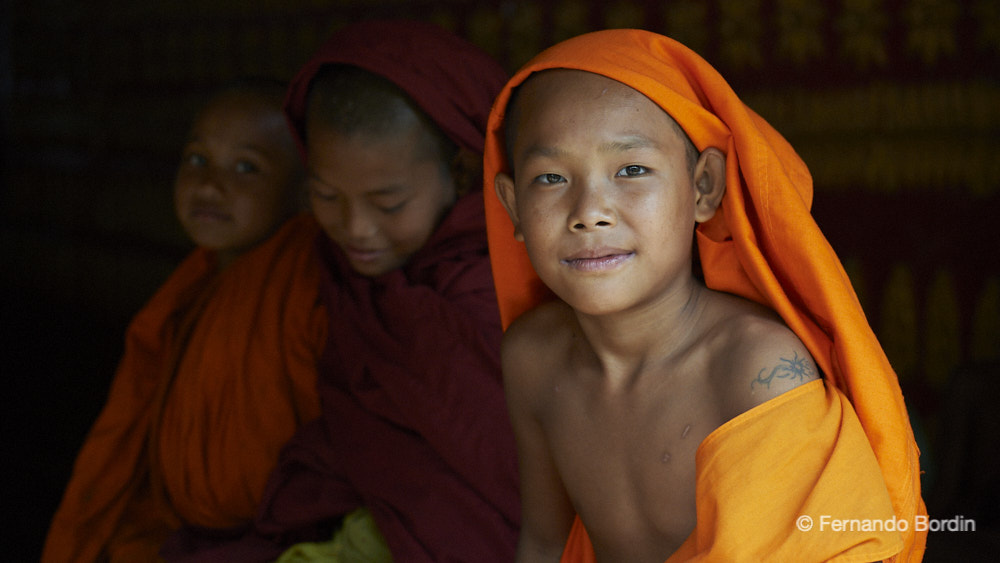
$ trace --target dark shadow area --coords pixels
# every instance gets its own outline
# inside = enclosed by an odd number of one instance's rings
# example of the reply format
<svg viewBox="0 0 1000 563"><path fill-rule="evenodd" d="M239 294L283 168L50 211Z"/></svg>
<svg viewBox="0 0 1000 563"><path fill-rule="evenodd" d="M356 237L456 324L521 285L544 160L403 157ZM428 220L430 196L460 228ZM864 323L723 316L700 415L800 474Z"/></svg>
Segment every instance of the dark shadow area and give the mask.
<svg viewBox="0 0 1000 563"><path fill-rule="evenodd" d="M103 403L115 364L121 352L121 338L127 318L104 318L78 303L58 303L49 296L37 294L28 289L4 287L2 308L5 348L3 373L10 384L3 408L4 449L10 462L6 474L15 478L7 482L3 495L9 524L4 531L5 559L12 561L37 561L49 520L61 497L61 485L68 481L72 463L86 433Z"/></svg>

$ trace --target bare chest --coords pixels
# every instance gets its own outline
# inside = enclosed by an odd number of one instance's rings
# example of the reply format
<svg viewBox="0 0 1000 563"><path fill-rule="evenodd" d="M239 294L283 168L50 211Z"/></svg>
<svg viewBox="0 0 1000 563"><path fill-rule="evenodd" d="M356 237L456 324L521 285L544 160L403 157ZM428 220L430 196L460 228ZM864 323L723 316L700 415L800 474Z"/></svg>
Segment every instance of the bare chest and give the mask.
<svg viewBox="0 0 1000 563"><path fill-rule="evenodd" d="M587 388L574 388L552 402L553 407L544 423L563 482L587 528L598 554L605 553L607 560L664 560L690 535L696 523L695 500L695 454L701 441L719 425L714 417L706 415L703 406L710 403L697 388L671 389L667 387L638 388L635 393L608 396Z"/></svg>

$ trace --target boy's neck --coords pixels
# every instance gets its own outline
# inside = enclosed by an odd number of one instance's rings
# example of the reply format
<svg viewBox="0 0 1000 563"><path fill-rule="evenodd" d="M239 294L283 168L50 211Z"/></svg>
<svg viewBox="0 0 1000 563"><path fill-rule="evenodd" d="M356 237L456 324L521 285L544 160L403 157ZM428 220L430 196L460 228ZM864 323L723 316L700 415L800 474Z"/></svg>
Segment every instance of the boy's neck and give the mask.
<svg viewBox="0 0 1000 563"><path fill-rule="evenodd" d="M701 319L706 299L711 291L693 276L681 289L636 309L598 316L575 313L578 323L606 378L613 383L627 384L633 375L641 371L643 366L667 360L676 353L687 348L690 342L702 329Z"/></svg>

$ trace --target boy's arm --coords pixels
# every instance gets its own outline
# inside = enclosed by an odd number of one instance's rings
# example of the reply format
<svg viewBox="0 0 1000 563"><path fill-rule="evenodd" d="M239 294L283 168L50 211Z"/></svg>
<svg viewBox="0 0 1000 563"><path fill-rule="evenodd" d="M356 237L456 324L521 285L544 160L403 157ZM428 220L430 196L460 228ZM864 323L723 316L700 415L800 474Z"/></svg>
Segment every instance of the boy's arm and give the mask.
<svg viewBox="0 0 1000 563"><path fill-rule="evenodd" d="M505 335L502 355L505 391L509 410L517 444L520 475L522 508L521 527L517 553L518 563L543 562L559 562L575 516L575 512L558 472L541 425L535 414L540 398L544 396L544 373L538 373L536 361L545 350L540 350L538 335L533 335L516 324Z"/></svg>
<svg viewBox="0 0 1000 563"><path fill-rule="evenodd" d="M799 386L819 378L820 374L815 362L806 347L792 331L780 323L764 322L751 324L738 345L731 349L728 357L734 364L731 369L737 376L736 385L726 384L726 395L733 411L729 413L730 419Z"/></svg>

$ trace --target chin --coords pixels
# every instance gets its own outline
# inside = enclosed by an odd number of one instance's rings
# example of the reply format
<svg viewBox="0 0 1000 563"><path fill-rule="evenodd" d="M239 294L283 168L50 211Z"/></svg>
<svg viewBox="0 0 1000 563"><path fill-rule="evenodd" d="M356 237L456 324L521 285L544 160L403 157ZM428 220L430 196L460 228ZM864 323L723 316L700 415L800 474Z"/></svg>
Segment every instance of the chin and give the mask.
<svg viewBox="0 0 1000 563"><path fill-rule="evenodd" d="M191 238L196 246L215 252L225 252L232 246L226 243L220 242L217 238L207 237L202 237L192 236Z"/></svg>
<svg viewBox="0 0 1000 563"><path fill-rule="evenodd" d="M557 296L570 306L577 313L589 316L604 316L622 312L628 309L628 305L621 299L615 297L620 297L620 292L589 290L591 291L556 292Z"/></svg>
<svg viewBox="0 0 1000 563"><path fill-rule="evenodd" d="M350 265L353 270L360 275L372 278L378 277L391 271L395 268L382 264L373 264L369 263L359 264L352 262Z"/></svg>
<svg viewBox="0 0 1000 563"><path fill-rule="evenodd" d="M571 306L577 314L589 317L608 317L625 311L625 307L618 307L608 304L597 304L591 303L586 307L576 307L571 304Z"/></svg>

